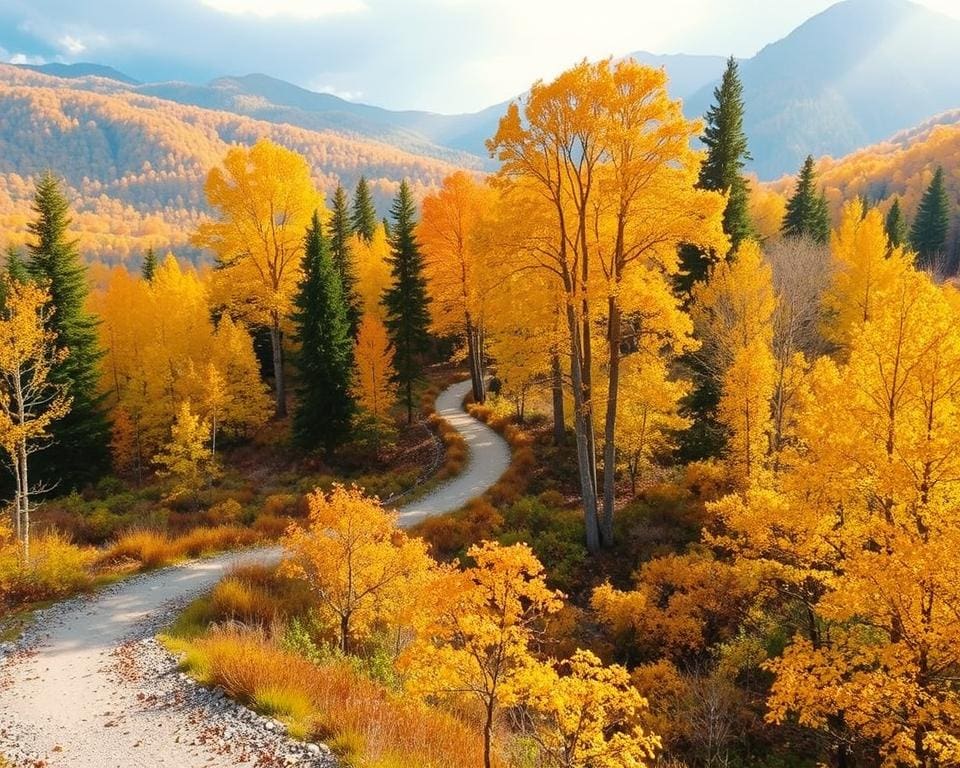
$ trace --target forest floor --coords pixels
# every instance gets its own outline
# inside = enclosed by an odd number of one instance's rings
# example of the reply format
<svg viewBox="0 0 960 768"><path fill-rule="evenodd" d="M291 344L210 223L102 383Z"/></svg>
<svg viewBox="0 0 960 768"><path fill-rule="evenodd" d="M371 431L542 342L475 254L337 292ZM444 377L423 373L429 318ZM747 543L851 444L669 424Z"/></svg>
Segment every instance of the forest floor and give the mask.
<svg viewBox="0 0 960 768"><path fill-rule="evenodd" d="M251 724L242 709L185 695L183 682L172 663L166 665L149 644L154 634L176 610L211 587L235 564L259 560L276 560L279 549L263 549L223 555L155 571L119 583L89 597L74 598L44 610L13 651L0 660L0 752L18 766L101 768L136 766L226 766L323 765L326 755L292 749L269 722ZM462 404L470 383L449 386L437 399L436 411L459 431L469 447L466 470L424 496L398 509L404 527L429 517L454 510L492 486L509 464L510 448L498 434L465 413ZM211 710L219 722L211 722Z"/></svg>

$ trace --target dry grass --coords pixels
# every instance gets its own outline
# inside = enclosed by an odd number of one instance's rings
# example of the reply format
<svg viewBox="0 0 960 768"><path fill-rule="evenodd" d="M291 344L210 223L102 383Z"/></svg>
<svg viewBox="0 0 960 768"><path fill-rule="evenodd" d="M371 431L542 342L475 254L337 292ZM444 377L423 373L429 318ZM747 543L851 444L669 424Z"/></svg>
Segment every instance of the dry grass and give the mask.
<svg viewBox="0 0 960 768"><path fill-rule="evenodd" d="M31 557L28 564L22 563L18 544L14 540L0 539L0 606L12 606L59 598L87 589L93 582L94 575L92 569L97 557L95 548L75 545L64 535L56 531L49 531L34 538L31 543Z"/></svg>
<svg viewBox="0 0 960 768"><path fill-rule="evenodd" d="M224 525L211 528L199 527L172 539L166 533L150 530L138 530L125 533L101 555L101 563L107 564L131 561L138 564L141 569L150 569L173 563L183 559L255 544L263 538L258 531L248 528Z"/></svg>
<svg viewBox="0 0 960 768"><path fill-rule="evenodd" d="M340 754L344 764L383 768L402 765L441 768L483 764L479 732L449 714L399 697L340 661L317 665L277 647L262 630L223 626L192 642L172 641L172 645L185 653L185 665L206 684L220 686L229 694L285 722L294 734L325 741Z"/></svg>

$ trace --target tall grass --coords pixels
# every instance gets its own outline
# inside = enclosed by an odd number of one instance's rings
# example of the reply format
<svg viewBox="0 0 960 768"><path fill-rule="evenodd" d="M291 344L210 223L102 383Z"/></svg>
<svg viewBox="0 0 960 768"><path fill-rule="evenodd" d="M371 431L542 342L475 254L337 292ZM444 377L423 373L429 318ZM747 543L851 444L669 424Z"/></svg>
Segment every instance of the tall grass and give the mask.
<svg viewBox="0 0 960 768"><path fill-rule="evenodd" d="M401 697L356 671L348 662L333 660L318 665L278 647L262 628L245 628L234 624L215 627L204 636L191 641L167 641L184 655L184 665L206 684L221 686L227 693L286 723L292 735L325 741L337 752L345 765L384 768L403 765L427 768L450 768L482 764L482 751L478 732L450 714Z"/></svg>

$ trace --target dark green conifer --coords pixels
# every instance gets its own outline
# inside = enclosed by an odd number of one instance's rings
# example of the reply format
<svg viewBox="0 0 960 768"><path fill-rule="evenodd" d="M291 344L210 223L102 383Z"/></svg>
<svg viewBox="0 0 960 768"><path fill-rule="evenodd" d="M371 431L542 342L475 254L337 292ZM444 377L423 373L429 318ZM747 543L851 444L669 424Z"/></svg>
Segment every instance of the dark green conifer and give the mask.
<svg viewBox="0 0 960 768"><path fill-rule="evenodd" d="M316 212L306 236L303 260L303 275L295 301L294 319L296 338L300 346L296 359L300 374L297 406L293 421L293 435L297 444L306 449L324 448L329 454L348 437L356 407L351 390L354 363L353 349L339 275L332 259L319 217Z"/></svg>
<svg viewBox="0 0 960 768"><path fill-rule="evenodd" d="M351 216L351 223L352 231L369 243L373 238L375 232L377 219L376 211L370 193L368 183L362 175L359 180L355 191Z"/></svg>
<svg viewBox="0 0 960 768"><path fill-rule="evenodd" d="M390 241L391 251L389 259L393 283L384 293L382 302L386 310L386 325L394 352L395 383L400 387L407 410L408 423L413 421L413 383L421 378L423 358L429 348L429 310L423 259L415 235L415 205L405 179L391 207L392 224Z"/></svg>
<svg viewBox="0 0 960 768"><path fill-rule="evenodd" d="M148 282L152 282L154 276L158 265L157 257L153 248L149 247L144 255L141 267L141 274L144 280Z"/></svg>
<svg viewBox="0 0 960 768"><path fill-rule="evenodd" d="M37 182L33 210L36 218L27 226L33 240L28 244L29 258L25 267L31 279L43 283L50 290L52 310L50 324L57 337L57 344L69 350L69 355L51 371L51 380L67 387L72 403L70 413L55 425L52 447L37 454L32 471L43 485L64 491L96 479L109 465L109 427L102 405L102 396L98 393L100 382L100 362L104 354L100 347L97 332L98 321L85 308L88 291L86 268L81 261L76 242L68 236L69 207L58 179L48 171Z"/></svg>
<svg viewBox="0 0 960 768"><path fill-rule="evenodd" d="M885 230L891 247L900 247L906 244L908 235L908 231L907 224L900 205L899 197L895 197L893 202L887 214L885 221Z"/></svg>
<svg viewBox="0 0 960 768"><path fill-rule="evenodd" d="M348 323L351 337L356 338L362 311L362 300L357 289L357 280L354 261L350 246L351 228L346 194L342 186L338 185L333 198L333 210L329 225L330 250L332 259L341 280L342 294L346 307Z"/></svg>
<svg viewBox="0 0 960 768"><path fill-rule="evenodd" d="M917 254L918 265L925 268L937 266L937 260L943 256L949 227L949 201L945 187L943 167L938 167L920 202L910 233L910 245Z"/></svg>
<svg viewBox="0 0 960 768"><path fill-rule="evenodd" d="M802 166L794 193L787 203L786 213L781 230L785 237L808 237L818 243L826 243L829 239L830 228L828 207L825 196L816 189L816 174L813 156L808 156Z"/></svg>

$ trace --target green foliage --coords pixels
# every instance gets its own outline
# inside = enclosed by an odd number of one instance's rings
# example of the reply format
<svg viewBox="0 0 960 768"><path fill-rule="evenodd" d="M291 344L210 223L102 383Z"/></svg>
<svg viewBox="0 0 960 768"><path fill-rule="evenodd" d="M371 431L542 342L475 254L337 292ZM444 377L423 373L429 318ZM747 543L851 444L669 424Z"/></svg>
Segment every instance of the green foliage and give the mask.
<svg viewBox="0 0 960 768"><path fill-rule="evenodd" d="M338 185L335 191L331 218L328 226L331 256L340 277L342 294L346 307L347 318L351 337L356 339L359 324L363 309L362 298L358 292L356 270L350 245L352 230L346 194L342 186Z"/></svg>
<svg viewBox="0 0 960 768"><path fill-rule="evenodd" d="M377 216L365 177L361 176L357 184L354 196L350 223L353 232L369 243L373 238L376 228Z"/></svg>
<svg viewBox="0 0 960 768"><path fill-rule="evenodd" d="M830 228L829 213L826 199L822 192L816 190L816 173L813 157L809 155L802 166L794 193L787 203L786 213L781 230L784 236L797 238L806 236L818 243L825 243L829 240Z"/></svg>
<svg viewBox="0 0 960 768"><path fill-rule="evenodd" d="M944 183L943 167L938 167L930 184L922 197L910 234L910 245L917 252L920 267L942 266L935 263L938 257L942 256L949 227L949 202Z"/></svg>
<svg viewBox="0 0 960 768"><path fill-rule="evenodd" d="M895 197L885 219L885 230L891 247L900 247L906 244L908 235L907 223L901 207L899 197Z"/></svg>
<svg viewBox="0 0 960 768"><path fill-rule="evenodd" d="M63 491L93 480L109 465L109 425L102 406L99 364L105 353L100 349L97 334L97 321L85 308L88 291L86 269L81 260L76 241L68 238L69 208L58 178L47 172L37 182L33 208L36 218L27 226L32 237L27 270L31 278L48 286L51 297L51 328L57 335L57 344L70 350L68 356L52 370L50 377L53 383L67 386L72 403L69 413L56 424L53 444L33 458L31 472L45 486L57 486Z"/></svg>
<svg viewBox="0 0 960 768"><path fill-rule="evenodd" d="M393 284L385 291L382 302L386 310L386 325L394 353L395 382L403 391L403 399L407 409L408 422L412 422L414 402L413 383L421 378L423 358L429 347L429 314L424 262L415 234L415 207L409 187L404 180L391 208L393 222L390 238L391 252L389 259Z"/></svg>
<svg viewBox="0 0 960 768"><path fill-rule="evenodd" d="M293 316L300 349L296 360L301 374L298 402L293 424L294 439L300 446L310 449L321 447L330 453L348 437L356 408L351 390L353 370L353 347L341 285L341 279L332 260L319 218L315 212L312 224L307 234L303 260L303 276L295 302L296 309Z"/></svg>
<svg viewBox="0 0 960 768"><path fill-rule="evenodd" d="M158 261L154 249L150 246L146 251L144 255L141 267L141 275L145 281L150 282L152 281L158 265Z"/></svg>

